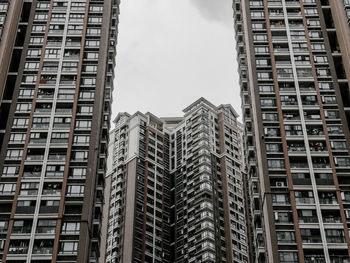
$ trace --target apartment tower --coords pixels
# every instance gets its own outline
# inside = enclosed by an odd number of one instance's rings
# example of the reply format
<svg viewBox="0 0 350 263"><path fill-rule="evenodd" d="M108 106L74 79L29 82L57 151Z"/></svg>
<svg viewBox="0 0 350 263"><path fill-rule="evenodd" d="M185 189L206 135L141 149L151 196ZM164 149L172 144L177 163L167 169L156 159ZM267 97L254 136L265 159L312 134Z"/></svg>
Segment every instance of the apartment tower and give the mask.
<svg viewBox="0 0 350 263"><path fill-rule="evenodd" d="M229 105L216 106L201 97L184 110L184 116L175 118L159 118L150 113L143 114L138 112L133 115L120 112L115 121L114 139L113 170L112 177L106 262L146 262L150 263L171 262L231 262L248 262L245 214L244 208L242 174L243 167L242 158L241 127L237 120L237 112Z"/></svg>
<svg viewBox="0 0 350 263"><path fill-rule="evenodd" d="M233 3L240 77L245 139L244 142L247 159L247 179L249 202L249 241L252 262L296 262L307 263L311 262L342 263L349 262L350 242L349 234L350 214L350 159L349 155L350 137L349 131L350 111L349 83L350 79L350 10L350 2L345 0L236 0Z"/></svg>
<svg viewBox="0 0 350 263"><path fill-rule="evenodd" d="M115 49L117 34L119 0L0 0L0 172L0 261L5 263L96 262L99 256L100 237L109 125Z"/></svg>

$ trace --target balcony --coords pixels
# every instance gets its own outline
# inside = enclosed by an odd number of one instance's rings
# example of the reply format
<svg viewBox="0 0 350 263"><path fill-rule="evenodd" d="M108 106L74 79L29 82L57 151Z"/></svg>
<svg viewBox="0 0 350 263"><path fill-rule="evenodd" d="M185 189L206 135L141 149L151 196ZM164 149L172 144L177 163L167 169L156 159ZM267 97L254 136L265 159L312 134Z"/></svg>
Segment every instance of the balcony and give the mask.
<svg viewBox="0 0 350 263"><path fill-rule="evenodd" d="M305 243L321 243L322 241L321 237L319 236L311 236L307 237L302 237L302 242Z"/></svg>
<svg viewBox="0 0 350 263"><path fill-rule="evenodd" d="M288 151L293 152L304 152L306 150L304 144L305 143L290 143L287 145Z"/></svg>
<svg viewBox="0 0 350 263"><path fill-rule="evenodd" d="M306 162L295 162L294 160L290 162L290 167L293 169L308 169L308 163Z"/></svg>
<svg viewBox="0 0 350 263"><path fill-rule="evenodd" d="M298 205L302 204L303 205L308 204L306 205L311 204L315 204L314 198L312 197L296 197L295 200L296 200L296 204Z"/></svg>
<svg viewBox="0 0 350 263"><path fill-rule="evenodd" d="M310 176L308 173L292 173L292 180L294 185L311 185L311 181Z"/></svg>
<svg viewBox="0 0 350 263"><path fill-rule="evenodd" d="M325 259L323 255L305 255L305 257L304 262L307 263L324 263L325 261Z"/></svg>
<svg viewBox="0 0 350 263"><path fill-rule="evenodd" d="M27 254L28 252L28 241L11 241L10 248L9 246L8 254Z"/></svg>
<svg viewBox="0 0 350 263"><path fill-rule="evenodd" d="M12 234L24 234L31 233L32 227L32 221L30 220L15 220L14 223L12 230Z"/></svg>
<svg viewBox="0 0 350 263"><path fill-rule="evenodd" d="M33 154L29 155L28 153L27 158L26 160L31 161L41 161L45 158L44 157L43 155L35 155Z"/></svg>
<svg viewBox="0 0 350 263"><path fill-rule="evenodd" d="M329 205L338 204L338 201L335 192L320 192L318 193L320 205L321 204Z"/></svg>
<svg viewBox="0 0 350 263"><path fill-rule="evenodd" d="M48 255L52 255L53 248L51 247L34 247L33 250L33 254L39 254Z"/></svg>
<svg viewBox="0 0 350 263"><path fill-rule="evenodd" d="M65 161L66 159L66 154L64 153L50 153L48 158L49 160L60 161Z"/></svg>
<svg viewBox="0 0 350 263"><path fill-rule="evenodd" d="M330 174L326 173L316 174L318 173L315 174L316 180L317 185L328 185L333 186L334 184L333 175L329 173Z"/></svg>

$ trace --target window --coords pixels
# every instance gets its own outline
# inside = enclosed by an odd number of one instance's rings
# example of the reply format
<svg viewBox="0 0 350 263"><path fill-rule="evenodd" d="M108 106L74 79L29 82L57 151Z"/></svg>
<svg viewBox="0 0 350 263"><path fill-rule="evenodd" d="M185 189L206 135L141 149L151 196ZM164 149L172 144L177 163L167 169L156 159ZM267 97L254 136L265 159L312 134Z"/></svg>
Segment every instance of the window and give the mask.
<svg viewBox="0 0 350 263"><path fill-rule="evenodd" d="M90 10L88 11L93 12L103 12L103 6L101 5L92 5L91 7L90 5Z"/></svg>
<svg viewBox="0 0 350 263"><path fill-rule="evenodd" d="M331 74L329 69L327 68L317 68L316 71L318 77L331 77Z"/></svg>
<svg viewBox="0 0 350 263"><path fill-rule="evenodd" d="M282 151L282 149L281 144L275 143L266 143L266 151L271 153L272 152L277 153Z"/></svg>
<svg viewBox="0 0 350 263"><path fill-rule="evenodd" d="M275 99L261 99L261 100L260 102L262 107L265 107L276 106L276 102Z"/></svg>
<svg viewBox="0 0 350 263"><path fill-rule="evenodd" d="M90 141L90 136L88 135L75 135L74 138L74 143L77 144L88 144Z"/></svg>
<svg viewBox="0 0 350 263"><path fill-rule="evenodd" d="M278 231L276 232L277 234L277 239L278 243L295 243L295 233L291 231Z"/></svg>
<svg viewBox="0 0 350 263"><path fill-rule="evenodd" d="M6 232L8 228L8 221L2 220L0 220L0 232Z"/></svg>
<svg viewBox="0 0 350 263"><path fill-rule="evenodd" d="M47 13L39 12L40 13L36 13L34 17L34 20L47 20L48 16L48 15Z"/></svg>
<svg viewBox="0 0 350 263"><path fill-rule="evenodd" d="M58 67L58 62L44 62L42 69L44 71L56 71L57 73Z"/></svg>
<svg viewBox="0 0 350 263"><path fill-rule="evenodd" d="M336 167L350 167L350 158L348 157L334 157L334 160Z"/></svg>
<svg viewBox="0 0 350 263"><path fill-rule="evenodd" d="M293 51L296 52L306 52L308 51L308 47L306 43L294 43L292 44L293 48Z"/></svg>
<svg viewBox="0 0 350 263"><path fill-rule="evenodd" d="M21 186L20 191L20 195L28 196L29 195L36 195L38 193L39 183L22 183Z"/></svg>
<svg viewBox="0 0 350 263"><path fill-rule="evenodd" d="M100 41L98 40L86 40L86 47L99 47L100 43Z"/></svg>
<svg viewBox="0 0 350 263"><path fill-rule="evenodd" d="M20 89L19 92L19 97L26 98L32 98L34 95L34 89Z"/></svg>
<svg viewBox="0 0 350 263"><path fill-rule="evenodd" d="M64 71L77 71L78 67L78 62L63 62L62 69Z"/></svg>
<svg viewBox="0 0 350 263"><path fill-rule="evenodd" d="M328 57L326 56L314 56L314 59L315 63L328 63Z"/></svg>
<svg viewBox="0 0 350 263"><path fill-rule="evenodd" d="M207 239L205 238L214 239L214 234L210 231L205 231L201 233L202 240L203 239Z"/></svg>
<svg viewBox="0 0 350 263"><path fill-rule="evenodd" d="M2 177L17 177L19 173L19 166L4 166L3 168Z"/></svg>
<svg viewBox="0 0 350 263"><path fill-rule="evenodd" d="M69 133L64 133L54 132L52 133L51 142L54 143L64 143L68 142L69 137Z"/></svg>
<svg viewBox="0 0 350 263"><path fill-rule="evenodd" d="M53 234L56 232L56 220L38 220L37 228L36 232L38 233Z"/></svg>
<svg viewBox="0 0 350 263"><path fill-rule="evenodd" d="M340 229L327 229L325 230L326 234L326 237L327 243L345 243L346 241L345 242L344 230Z"/></svg>
<svg viewBox="0 0 350 263"><path fill-rule="evenodd" d="M295 196L296 204L313 204L315 203L313 193L312 191L296 191L294 192Z"/></svg>
<svg viewBox="0 0 350 263"><path fill-rule="evenodd" d="M46 49L45 52L45 58L58 58L60 55L60 51L62 50L58 49Z"/></svg>
<svg viewBox="0 0 350 263"><path fill-rule="evenodd" d="M97 53L99 52L85 52L84 54L84 58L87 59L98 59L99 54Z"/></svg>
<svg viewBox="0 0 350 263"><path fill-rule="evenodd" d="M34 58L39 57L41 56L41 49L28 49L27 56L30 57L36 57Z"/></svg>
<svg viewBox="0 0 350 263"><path fill-rule="evenodd" d="M265 136L270 137L276 137L280 136L280 132L279 128L264 128L264 132Z"/></svg>
<svg viewBox="0 0 350 263"><path fill-rule="evenodd" d="M285 169L285 165L284 160L278 159L269 159L268 162L268 168L271 169Z"/></svg>
<svg viewBox="0 0 350 263"><path fill-rule="evenodd" d="M82 34L83 26L81 25L68 25L68 34L74 34L79 35L77 34Z"/></svg>
<svg viewBox="0 0 350 263"><path fill-rule="evenodd" d="M251 18L253 19L260 18L264 18L264 12L262 11L252 11L251 14Z"/></svg>
<svg viewBox="0 0 350 263"><path fill-rule="evenodd" d="M281 252L279 253L280 259L280 263L297 263L299 262L298 257L298 253L296 252Z"/></svg>
<svg viewBox="0 0 350 263"><path fill-rule="evenodd" d="M51 20L55 22L64 22L65 20L66 14L64 13L53 13L51 17Z"/></svg>
<svg viewBox="0 0 350 263"><path fill-rule="evenodd" d="M289 204L290 200L289 195L287 194L272 194L272 202L275 204Z"/></svg>
<svg viewBox="0 0 350 263"><path fill-rule="evenodd" d="M0 195L13 195L15 192L16 188L16 184L14 183L1 183L0 186Z"/></svg>
<svg viewBox="0 0 350 263"><path fill-rule="evenodd" d="M48 165L46 168L46 177L63 177L64 171L65 166L63 165Z"/></svg>
<svg viewBox="0 0 350 263"><path fill-rule="evenodd" d="M94 99L95 96L93 95L95 95L93 91L83 91L79 92L79 99Z"/></svg>
<svg viewBox="0 0 350 263"><path fill-rule="evenodd" d="M317 15L318 13L316 8L305 8L304 13L305 11L305 15Z"/></svg>
<svg viewBox="0 0 350 263"><path fill-rule="evenodd" d="M97 65L87 65L83 66L83 72L96 73L97 71Z"/></svg>
<svg viewBox="0 0 350 263"><path fill-rule="evenodd" d="M68 185L67 190L67 196L74 197L79 197L84 196L84 185Z"/></svg>
<svg viewBox="0 0 350 263"><path fill-rule="evenodd" d="M256 59L256 65L258 66L265 67L270 65L270 61L267 59Z"/></svg>
<svg viewBox="0 0 350 263"><path fill-rule="evenodd" d="M46 28L46 26L44 25L36 25L32 26L32 32L39 33L44 33Z"/></svg>
<svg viewBox="0 0 350 263"><path fill-rule="evenodd" d="M252 23L252 27L253 29L257 29L261 30L262 29L266 29L266 27L265 23L261 22L263 23Z"/></svg>
<svg viewBox="0 0 350 263"><path fill-rule="evenodd" d="M75 160L82 160L86 161L88 158L88 151L74 151L72 155L72 159Z"/></svg>
<svg viewBox="0 0 350 263"><path fill-rule="evenodd" d="M69 19L70 22L80 22L80 23L84 22L84 14L80 14L72 13L74 14L70 14Z"/></svg>
<svg viewBox="0 0 350 263"><path fill-rule="evenodd" d="M71 121L71 117L55 117L54 120L54 127L70 127Z"/></svg>
<svg viewBox="0 0 350 263"><path fill-rule="evenodd" d="M312 43L311 46L312 50L315 51L325 51L325 45L321 43Z"/></svg>
<svg viewBox="0 0 350 263"><path fill-rule="evenodd" d="M78 241L65 241L60 243L60 253L63 254L76 254L78 250Z"/></svg>
<svg viewBox="0 0 350 263"><path fill-rule="evenodd" d="M304 40L305 38L305 31L290 31L292 41L293 40Z"/></svg>
<svg viewBox="0 0 350 263"><path fill-rule="evenodd" d="M324 37L322 35L322 32L320 31L309 31L309 35L310 39L315 39Z"/></svg>
<svg viewBox="0 0 350 263"><path fill-rule="evenodd" d="M58 92L58 98L61 99L74 99L75 93L75 89L64 88L60 88Z"/></svg>
<svg viewBox="0 0 350 263"><path fill-rule="evenodd" d="M307 19L307 25L310 27L316 27L320 26L320 20L318 19Z"/></svg>
<svg viewBox="0 0 350 263"><path fill-rule="evenodd" d="M31 37L29 43L29 44L34 45L39 45L43 44L43 37Z"/></svg>
<svg viewBox="0 0 350 263"><path fill-rule="evenodd" d="M87 86L92 85L96 85L96 78L82 78L82 82L81 80L82 85L86 85Z"/></svg>
<svg viewBox="0 0 350 263"><path fill-rule="evenodd" d="M13 125L13 127L27 127L29 122L29 119L27 118L14 118Z"/></svg>
<svg viewBox="0 0 350 263"><path fill-rule="evenodd" d="M278 116L277 113L263 113L262 116L263 121L276 121L278 120Z"/></svg>
<svg viewBox="0 0 350 263"><path fill-rule="evenodd" d="M23 154L23 150L19 149L9 149L8 151L7 149L6 155L6 159L11 160L21 159Z"/></svg>
<svg viewBox="0 0 350 263"><path fill-rule="evenodd" d="M341 150L346 150L347 146L345 141L331 141L330 144L331 142L331 147L332 149Z"/></svg>
<svg viewBox="0 0 350 263"><path fill-rule="evenodd" d="M81 178L85 178L87 173L87 169L85 168L73 168L70 170L69 177L70 178L76 178L80 179Z"/></svg>
<svg viewBox="0 0 350 263"><path fill-rule="evenodd" d="M39 63L35 62L26 62L24 68L26 70L38 70L39 66Z"/></svg>
<svg viewBox="0 0 350 263"><path fill-rule="evenodd" d="M85 2L72 2L71 5L71 10L78 11L85 11Z"/></svg>
<svg viewBox="0 0 350 263"><path fill-rule="evenodd" d="M322 90L329 90L333 89L333 84L329 82L319 82L319 89Z"/></svg>
<svg viewBox="0 0 350 263"><path fill-rule="evenodd" d="M269 53L269 50L268 46L257 46L259 47L254 47L254 50L256 54L260 54Z"/></svg>
<svg viewBox="0 0 350 263"><path fill-rule="evenodd" d="M102 22L102 17L93 17L89 16L88 19L88 23L93 24L101 24Z"/></svg>
<svg viewBox="0 0 350 263"><path fill-rule="evenodd" d="M26 134L24 133L11 133L9 142L12 143L24 143L26 138Z"/></svg>
<svg viewBox="0 0 350 263"><path fill-rule="evenodd" d="M50 120L50 118L44 117L34 117L33 120L33 124L32 122L33 128L41 128L48 127Z"/></svg>
<svg viewBox="0 0 350 263"><path fill-rule="evenodd" d="M87 34L92 36L96 36L101 35L101 29L99 28L88 28L87 30Z"/></svg>
<svg viewBox="0 0 350 263"><path fill-rule="evenodd" d="M93 112L93 106L78 106L77 111L77 113L86 114L92 114Z"/></svg>
<svg viewBox="0 0 350 263"><path fill-rule="evenodd" d="M92 122L87 120L77 120L76 123L76 129L90 129L92 124Z"/></svg>
<svg viewBox="0 0 350 263"><path fill-rule="evenodd" d="M79 234L80 230L80 222L63 222L62 229L62 233L67 234Z"/></svg>

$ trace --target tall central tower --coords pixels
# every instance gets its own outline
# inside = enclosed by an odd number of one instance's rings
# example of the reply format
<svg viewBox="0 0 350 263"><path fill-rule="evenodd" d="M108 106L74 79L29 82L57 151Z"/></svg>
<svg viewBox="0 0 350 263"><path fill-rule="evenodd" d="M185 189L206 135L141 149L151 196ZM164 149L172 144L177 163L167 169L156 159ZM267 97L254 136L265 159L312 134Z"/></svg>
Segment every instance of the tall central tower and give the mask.
<svg viewBox="0 0 350 263"><path fill-rule="evenodd" d="M116 127L113 133L114 145L111 179L111 189L106 262L138 262L157 263L164 262L173 263L216 262L239 263L248 262L245 213L243 195L242 173L244 166L242 160L241 127L237 120L237 112L229 105L216 106L202 98L185 108L183 117L175 118L158 118L150 113L143 114L138 112L133 115L121 112L116 119Z"/></svg>

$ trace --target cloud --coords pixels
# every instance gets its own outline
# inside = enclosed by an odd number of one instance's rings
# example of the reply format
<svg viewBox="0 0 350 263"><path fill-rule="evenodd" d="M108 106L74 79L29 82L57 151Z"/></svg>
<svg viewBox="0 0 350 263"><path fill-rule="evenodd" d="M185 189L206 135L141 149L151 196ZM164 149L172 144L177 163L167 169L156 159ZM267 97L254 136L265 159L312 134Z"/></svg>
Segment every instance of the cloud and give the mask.
<svg viewBox="0 0 350 263"><path fill-rule="evenodd" d="M208 20L225 24L232 27L233 19L232 1L228 0L190 0L190 2L193 6L197 8L200 13L202 17Z"/></svg>

